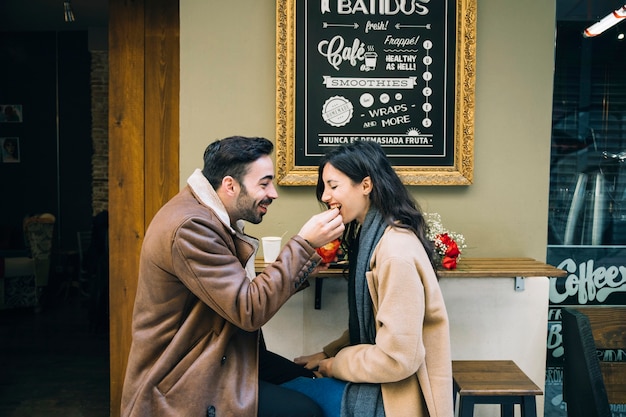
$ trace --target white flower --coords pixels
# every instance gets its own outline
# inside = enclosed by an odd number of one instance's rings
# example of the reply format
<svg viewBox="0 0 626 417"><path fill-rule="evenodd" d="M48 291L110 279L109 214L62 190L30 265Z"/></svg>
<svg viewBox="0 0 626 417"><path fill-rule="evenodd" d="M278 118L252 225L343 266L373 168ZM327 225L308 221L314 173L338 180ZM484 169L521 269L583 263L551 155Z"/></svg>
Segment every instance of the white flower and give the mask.
<svg viewBox="0 0 626 417"><path fill-rule="evenodd" d="M428 239L434 242L436 250L442 255L445 254L447 247L440 242L439 238L440 235L446 234L456 242L460 252L466 248L465 238L462 234L450 231L444 227L439 213L423 213L424 218L428 226L428 231L427 235Z"/></svg>

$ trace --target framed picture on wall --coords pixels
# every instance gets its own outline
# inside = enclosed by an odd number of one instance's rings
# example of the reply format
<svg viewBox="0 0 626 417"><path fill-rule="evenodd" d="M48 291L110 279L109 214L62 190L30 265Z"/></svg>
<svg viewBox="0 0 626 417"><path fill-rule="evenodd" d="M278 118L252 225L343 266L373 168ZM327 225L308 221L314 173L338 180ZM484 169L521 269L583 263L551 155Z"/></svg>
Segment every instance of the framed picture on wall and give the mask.
<svg viewBox="0 0 626 417"><path fill-rule="evenodd" d="M22 105L16 104L0 104L0 122L5 123L20 123L23 121L22 110Z"/></svg>
<svg viewBox="0 0 626 417"><path fill-rule="evenodd" d="M0 144L2 147L2 163L20 163L19 137L2 137L0 140Z"/></svg>
<svg viewBox="0 0 626 417"><path fill-rule="evenodd" d="M376 141L381 144L392 164L407 185L470 185L473 180L475 61L476 45L476 0L445 0L434 2L423 0L392 1L388 0L351 1L337 0L277 0L276 156L278 184L283 185L312 185L316 183L318 160L330 148L358 140Z"/></svg>

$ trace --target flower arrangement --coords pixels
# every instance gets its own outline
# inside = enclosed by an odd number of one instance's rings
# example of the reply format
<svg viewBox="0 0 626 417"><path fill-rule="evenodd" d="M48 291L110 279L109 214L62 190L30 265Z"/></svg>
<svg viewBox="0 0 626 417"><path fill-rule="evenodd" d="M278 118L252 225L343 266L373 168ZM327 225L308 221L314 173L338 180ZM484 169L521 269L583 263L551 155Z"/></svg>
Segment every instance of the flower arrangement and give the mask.
<svg viewBox="0 0 626 417"><path fill-rule="evenodd" d="M428 226L428 231L427 236L434 244L435 250L439 258L441 266L446 269L455 269L461 257L462 250L466 247L465 239L463 235L455 232L452 232L444 228L441 217L438 213L423 213L424 217Z"/></svg>

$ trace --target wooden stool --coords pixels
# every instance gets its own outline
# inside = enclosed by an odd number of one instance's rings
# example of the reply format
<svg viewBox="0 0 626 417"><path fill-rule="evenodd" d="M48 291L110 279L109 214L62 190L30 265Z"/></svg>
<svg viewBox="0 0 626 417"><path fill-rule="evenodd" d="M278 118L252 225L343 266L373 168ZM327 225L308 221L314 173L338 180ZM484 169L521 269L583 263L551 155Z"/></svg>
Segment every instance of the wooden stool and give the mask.
<svg viewBox="0 0 626 417"><path fill-rule="evenodd" d="M536 417L536 395L543 395L542 391L512 360L452 360L454 391L454 401L459 394L459 417L473 417L474 404L500 404L502 417L513 417L515 403L520 405L522 417Z"/></svg>

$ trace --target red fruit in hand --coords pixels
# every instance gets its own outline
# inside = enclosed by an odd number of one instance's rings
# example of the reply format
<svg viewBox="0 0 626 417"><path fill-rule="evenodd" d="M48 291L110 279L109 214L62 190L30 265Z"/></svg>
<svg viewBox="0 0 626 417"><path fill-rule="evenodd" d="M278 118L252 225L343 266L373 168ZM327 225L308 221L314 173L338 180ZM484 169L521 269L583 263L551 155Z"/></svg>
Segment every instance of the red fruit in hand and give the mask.
<svg viewBox="0 0 626 417"><path fill-rule="evenodd" d="M340 245L340 239L336 239L323 246L316 249L317 253L321 256L324 263L330 263L334 261L337 255Z"/></svg>

